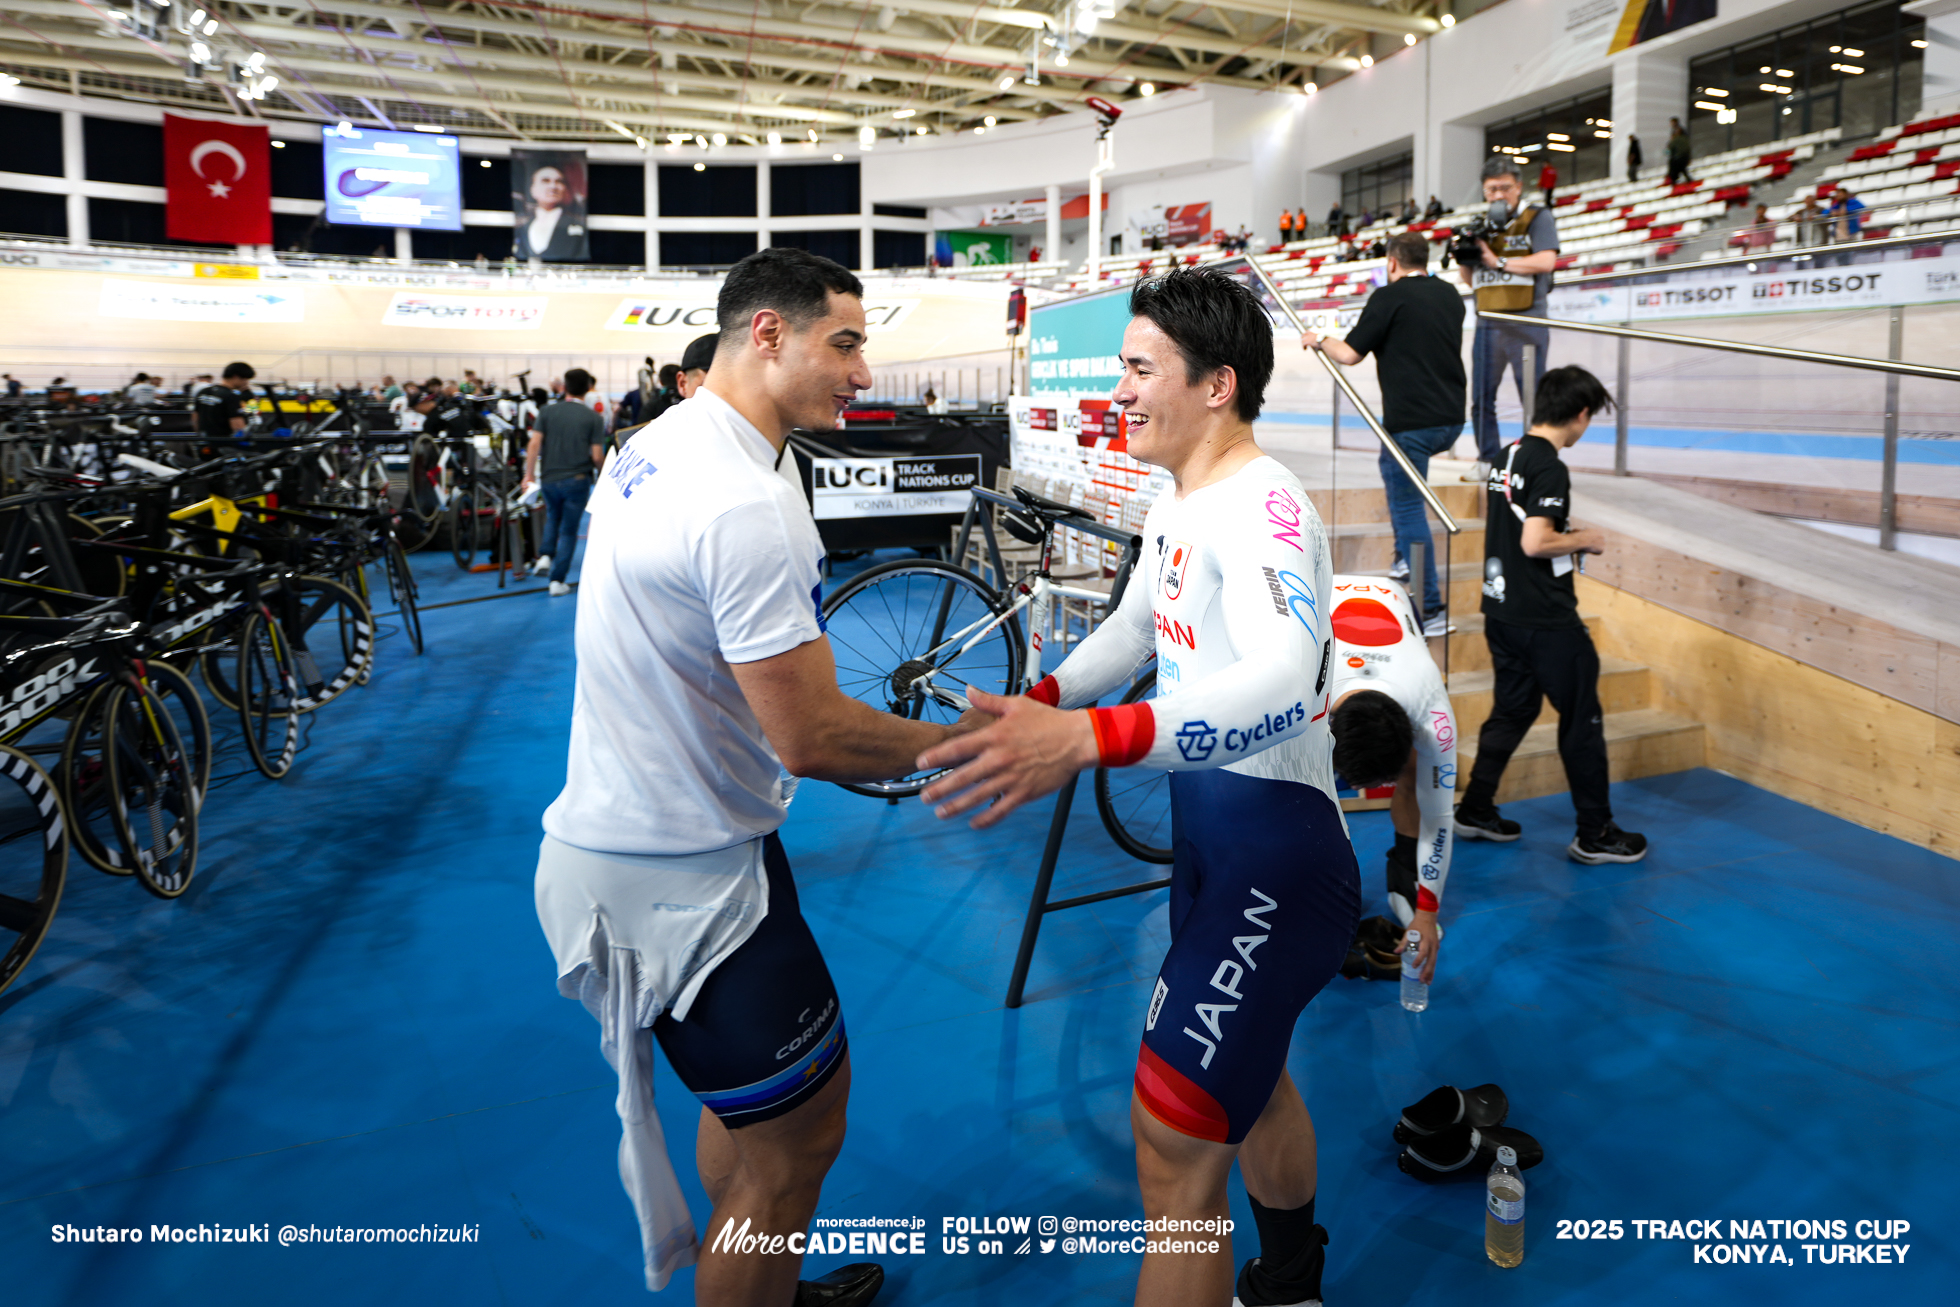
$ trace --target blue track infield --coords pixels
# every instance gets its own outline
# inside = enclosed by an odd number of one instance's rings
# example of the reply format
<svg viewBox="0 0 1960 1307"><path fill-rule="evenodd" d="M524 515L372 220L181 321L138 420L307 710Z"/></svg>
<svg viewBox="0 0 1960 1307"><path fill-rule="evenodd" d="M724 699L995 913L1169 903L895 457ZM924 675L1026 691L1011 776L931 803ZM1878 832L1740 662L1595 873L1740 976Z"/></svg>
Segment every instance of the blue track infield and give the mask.
<svg viewBox="0 0 1960 1307"><path fill-rule="evenodd" d="M689 1304L691 1271L656 1298L642 1290L637 1229L617 1176L614 1086L589 1015L558 995L530 893L540 814L563 780L576 600L531 595L428 612L426 657L386 636L372 683L324 709L290 779L225 782L207 805L197 883L172 904L76 864L49 941L0 1004L0 1235L9 1305ZM1706 770L1615 785L1617 819L1655 841L1645 864L1586 869L1564 860L1572 813L1563 795L1509 806L1524 841L1461 846L1445 900L1442 967L1428 1012L1404 1013L1390 984L1335 980L1298 1023L1289 1063L1318 1124L1328 1307L1416 1304L1820 1304L1939 1301L1957 1281L1952 1141L1960 1131L1955 970L1943 960L1960 915L1956 863ZM1035 1307L1130 1301L1137 1255L1043 1249L1039 1219L1125 1221L1139 1217L1128 1110L1139 1028L1167 931L1162 890L1050 916L1021 1011L1001 1005L1049 812L1046 802L984 835L819 783L804 783L783 832L805 907L845 1002L855 1066L850 1138L825 1188L819 1221L918 1220L924 1253L882 1257L891 1277L879 1303ZM1389 1130L1399 1110L1439 1084L1499 1083L1549 1159L1530 1173L1525 1264L1503 1272L1484 1259L1481 1185L1427 1188L1397 1173ZM1140 878L1104 833L1085 786L1067 834L1058 897ZM283 1227L464 1228L470 1243L278 1246ZM657 1105L698 1222L709 1210L691 1167L696 1106L662 1063ZM1352 820L1371 911L1379 911L1387 814ZM495 582L427 554L425 603L489 593ZM153 1226L267 1227L274 1243L152 1243ZM946 1223L1007 1218L1000 1252L946 1252ZM1903 1248L1904 1263L1815 1264L1807 1245ZM136 1245L54 1243L53 1226L141 1229ZM1643 1239L1630 1223L1706 1221L1720 1237ZM1768 1221L1843 1221L1843 1236L1775 1237ZM1622 1221L1619 1239L1559 1239L1562 1221ZM1241 1260L1257 1251L1248 1205L1233 1180ZM806 1261L806 1275L857 1260L840 1225L839 1251ZM1699 1262L1716 1246L1794 1264ZM1910 1221L1896 1238L1860 1238L1859 1221Z"/></svg>

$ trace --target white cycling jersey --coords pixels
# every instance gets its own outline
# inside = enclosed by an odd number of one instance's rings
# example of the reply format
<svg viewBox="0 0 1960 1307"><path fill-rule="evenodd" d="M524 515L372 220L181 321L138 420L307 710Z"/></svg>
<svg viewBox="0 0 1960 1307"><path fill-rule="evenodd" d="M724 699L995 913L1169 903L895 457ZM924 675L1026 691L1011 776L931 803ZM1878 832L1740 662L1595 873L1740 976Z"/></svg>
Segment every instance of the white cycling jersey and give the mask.
<svg viewBox="0 0 1960 1307"><path fill-rule="evenodd" d="M1278 461L1264 455L1223 480L1178 497L1174 489L1162 493L1145 518L1143 555L1117 610L1080 644L1036 694L1061 708L1086 705L1121 686L1153 655L1157 658L1157 697L1127 709L1099 710L1097 729L1106 762L1172 770L1220 767L1249 775L1309 784L1334 797L1331 739L1326 720L1332 646L1325 601L1333 579L1324 527L1297 478Z"/></svg>
<svg viewBox="0 0 1960 1307"><path fill-rule="evenodd" d="M1456 784L1456 729L1447 690L1424 639L1406 591L1400 584L1375 577L1340 575L1332 577L1332 625L1334 648L1331 699L1336 701L1351 691L1374 690L1387 694L1405 710L1414 729L1419 827L1417 839L1418 901L1411 906L1400 894L1390 894L1391 905L1405 926L1416 910L1436 911L1442 897L1453 850L1453 808Z"/></svg>

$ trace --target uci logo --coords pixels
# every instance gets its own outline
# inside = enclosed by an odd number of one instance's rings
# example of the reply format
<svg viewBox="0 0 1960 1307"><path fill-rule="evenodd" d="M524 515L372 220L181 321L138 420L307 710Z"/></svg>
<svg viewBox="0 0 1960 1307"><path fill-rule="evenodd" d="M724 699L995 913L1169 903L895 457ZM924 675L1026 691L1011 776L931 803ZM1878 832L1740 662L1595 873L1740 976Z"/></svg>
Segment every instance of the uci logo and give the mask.
<svg viewBox="0 0 1960 1307"><path fill-rule="evenodd" d="M0 264L24 266L39 266L40 260L36 254L21 252L0 253Z"/></svg>

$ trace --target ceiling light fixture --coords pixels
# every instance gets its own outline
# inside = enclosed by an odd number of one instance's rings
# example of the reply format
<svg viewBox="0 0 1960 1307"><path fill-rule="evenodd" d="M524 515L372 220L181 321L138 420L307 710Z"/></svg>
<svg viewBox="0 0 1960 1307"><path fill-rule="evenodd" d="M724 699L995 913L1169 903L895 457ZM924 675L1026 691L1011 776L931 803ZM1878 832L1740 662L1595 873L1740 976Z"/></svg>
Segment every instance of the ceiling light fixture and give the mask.
<svg viewBox="0 0 1960 1307"><path fill-rule="evenodd" d="M1412 34L1405 34L1404 39L1405 46L1413 46L1416 42L1416 37Z"/></svg>
<svg viewBox="0 0 1960 1307"><path fill-rule="evenodd" d="M270 143L271 148L285 148L287 144L283 141L274 139Z"/></svg>
<svg viewBox="0 0 1960 1307"><path fill-rule="evenodd" d="M833 153L832 158L833 162L841 162L844 157L841 153Z"/></svg>
<svg viewBox="0 0 1960 1307"><path fill-rule="evenodd" d="M211 18L205 23L202 29L203 34L208 37L214 34L220 25L216 18Z"/></svg>
<svg viewBox="0 0 1960 1307"><path fill-rule="evenodd" d="M436 134L441 133L444 129L439 126L424 124L411 124L412 130L423 133Z"/></svg>
<svg viewBox="0 0 1960 1307"><path fill-rule="evenodd" d="M925 136L929 134L929 129L923 126L920 126L915 129L916 136Z"/></svg>
<svg viewBox="0 0 1960 1307"><path fill-rule="evenodd" d="M772 131L767 134L767 143L771 146L780 146L783 142L783 138L780 132Z"/></svg>
<svg viewBox="0 0 1960 1307"><path fill-rule="evenodd" d="M1155 94L1157 89L1154 83L1147 81L1140 83L1137 88L1139 95L1147 99Z"/></svg>
<svg viewBox="0 0 1960 1307"><path fill-rule="evenodd" d="M190 27L195 28L202 24L207 16L207 10L200 8L193 12L189 20Z"/></svg>
<svg viewBox="0 0 1960 1307"><path fill-rule="evenodd" d="M1372 68L1374 61L1371 54L1365 54L1360 57L1360 63L1363 68Z"/></svg>
<svg viewBox="0 0 1960 1307"><path fill-rule="evenodd" d="M722 147L726 146L728 142L728 138L725 133L717 132L712 136L712 144L716 147Z"/></svg>
<svg viewBox="0 0 1960 1307"><path fill-rule="evenodd" d="M1548 140L1555 141L1570 141L1569 135L1563 133L1549 132L1546 135Z"/></svg>
<svg viewBox="0 0 1960 1307"><path fill-rule="evenodd" d="M1726 98L1731 94L1728 90L1719 88L1707 87L1703 89L1703 93L1709 96L1717 98Z"/></svg>
<svg viewBox="0 0 1960 1307"><path fill-rule="evenodd" d="M987 129L983 126L973 128L974 135L979 136L984 135Z"/></svg>
<svg viewBox="0 0 1960 1307"><path fill-rule="evenodd" d="M1069 57L1066 53L1058 52L1054 58L1054 62L1057 67L1067 67L1069 62Z"/></svg>
<svg viewBox="0 0 1960 1307"><path fill-rule="evenodd" d="M1309 81L1302 84L1301 89L1302 95L1311 96L1317 93L1317 82Z"/></svg>
<svg viewBox="0 0 1960 1307"><path fill-rule="evenodd" d="M1441 17L1440 22L1445 29L1453 27L1456 21L1454 15L1446 13Z"/></svg>
<svg viewBox="0 0 1960 1307"><path fill-rule="evenodd" d="M705 163L697 161L693 164L693 169L698 172L705 171L706 167Z"/></svg>
<svg viewBox="0 0 1960 1307"><path fill-rule="evenodd" d="M912 108L902 108L894 111L892 115L894 119L907 119L915 116L917 111Z"/></svg>
<svg viewBox="0 0 1960 1307"><path fill-rule="evenodd" d="M1016 78L1012 75L1008 75L1003 77L998 84L999 90L1004 91L1011 90L1015 83Z"/></svg>
<svg viewBox="0 0 1960 1307"><path fill-rule="evenodd" d="M491 160L486 158L479 161L479 166L483 168L490 168L493 166Z"/></svg>

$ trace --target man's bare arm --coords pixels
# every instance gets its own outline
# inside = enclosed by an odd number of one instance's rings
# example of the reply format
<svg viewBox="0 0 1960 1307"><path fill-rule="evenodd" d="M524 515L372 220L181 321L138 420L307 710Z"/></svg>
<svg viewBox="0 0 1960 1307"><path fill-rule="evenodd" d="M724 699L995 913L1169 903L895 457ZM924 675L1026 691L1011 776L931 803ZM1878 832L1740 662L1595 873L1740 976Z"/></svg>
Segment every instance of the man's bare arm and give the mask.
<svg viewBox="0 0 1960 1307"><path fill-rule="evenodd" d="M832 649L825 635L781 654L751 662L731 665L738 684L784 766L796 776L835 781L873 781L907 775L916 771L919 754L957 733L951 726L915 721L879 710L845 695L838 686Z"/></svg>

